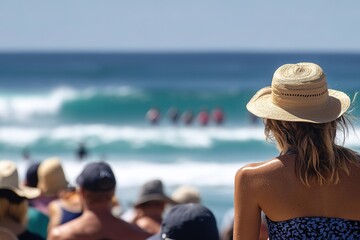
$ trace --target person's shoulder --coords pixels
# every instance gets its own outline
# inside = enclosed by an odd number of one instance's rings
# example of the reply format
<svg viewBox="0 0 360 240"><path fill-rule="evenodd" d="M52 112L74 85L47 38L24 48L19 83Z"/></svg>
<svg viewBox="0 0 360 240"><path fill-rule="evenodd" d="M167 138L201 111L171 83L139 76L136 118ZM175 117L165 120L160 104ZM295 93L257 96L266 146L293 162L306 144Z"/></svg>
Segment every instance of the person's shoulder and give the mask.
<svg viewBox="0 0 360 240"><path fill-rule="evenodd" d="M49 215L54 214L58 212L59 212L60 208L59 207L59 200L55 200L51 201L48 205L48 207Z"/></svg>
<svg viewBox="0 0 360 240"><path fill-rule="evenodd" d="M121 219L114 217L112 217L112 218L104 220L102 223L107 224L105 229L103 230L108 233L110 229L111 235L115 238L120 235L124 236L128 236L129 239L137 240L138 239L146 239L146 238L151 236L152 235L148 233L138 226L134 224L129 223Z"/></svg>
<svg viewBox="0 0 360 240"><path fill-rule="evenodd" d="M236 181L241 181L243 185L244 184L251 183L252 185L257 184L261 185L263 182L273 178L274 176L279 174L283 171L288 167L286 163L281 159L277 158L273 158L273 159L267 161L247 164L242 167L237 171L236 176Z"/></svg>
<svg viewBox="0 0 360 240"><path fill-rule="evenodd" d="M61 230L61 227L55 227L51 229L48 235L48 240L60 240L64 239L63 236L64 235Z"/></svg>
<svg viewBox="0 0 360 240"><path fill-rule="evenodd" d="M73 235L74 231L75 233L79 227L78 226L76 223L77 221L77 219L74 220L69 222L62 225L56 226L51 229L48 235L48 236L47 240L67 240L74 239Z"/></svg>
<svg viewBox="0 0 360 240"><path fill-rule="evenodd" d="M250 163L245 165L238 170L238 173L241 174L263 173L274 171L280 169L286 165L284 162L277 157L270 160L261 162Z"/></svg>

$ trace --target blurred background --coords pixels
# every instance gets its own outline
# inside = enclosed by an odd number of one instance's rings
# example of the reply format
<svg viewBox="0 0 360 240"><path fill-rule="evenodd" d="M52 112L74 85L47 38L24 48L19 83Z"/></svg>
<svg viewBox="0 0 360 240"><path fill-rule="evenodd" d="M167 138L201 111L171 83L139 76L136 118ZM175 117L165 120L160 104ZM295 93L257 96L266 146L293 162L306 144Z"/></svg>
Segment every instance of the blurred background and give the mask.
<svg viewBox="0 0 360 240"><path fill-rule="evenodd" d="M186 184L198 187L205 205L211 208L220 222L223 215L233 204L233 178L237 169L249 162L265 161L278 154L274 145L265 141L262 122L249 115L245 107L246 103L259 88L270 85L273 72L282 64L309 61L318 63L327 74L329 87L346 91L353 99L352 114L359 118L358 100L354 97L360 88L360 34L358 30L360 2L353 0L342 2L332 0L304 1L287 1L283 0L223 1L204 0L192 1L99 1L79 0L75 1L0 1L0 144L1 158L17 161L22 177L29 161L39 161L52 156L60 156L67 176L72 183L88 161L106 160L111 164L117 176L117 196L125 208L133 202L141 184L156 177L162 179L169 194L179 185ZM347 146L360 150L359 131L359 122L355 120L355 130L346 142ZM81 158L81 152L87 153Z"/></svg>

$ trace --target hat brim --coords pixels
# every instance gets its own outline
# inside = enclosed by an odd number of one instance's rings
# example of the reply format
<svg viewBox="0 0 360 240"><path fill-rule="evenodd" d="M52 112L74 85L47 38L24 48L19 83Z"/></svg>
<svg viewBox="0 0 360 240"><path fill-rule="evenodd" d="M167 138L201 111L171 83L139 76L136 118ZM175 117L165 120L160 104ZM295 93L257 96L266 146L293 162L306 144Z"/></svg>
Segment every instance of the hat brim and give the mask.
<svg viewBox="0 0 360 240"><path fill-rule="evenodd" d="M169 204L177 204L177 202L165 195L155 194L151 195L149 195L140 197L134 204L135 207L151 201L163 201Z"/></svg>
<svg viewBox="0 0 360 240"><path fill-rule="evenodd" d="M12 191L17 194L20 198L21 197L28 199L33 199L39 197L41 193L40 189L28 187L26 186L19 186L19 188L5 188L3 189L8 189Z"/></svg>
<svg viewBox="0 0 360 240"><path fill-rule="evenodd" d="M258 91L251 99L246 106L249 112L260 118L271 119L285 121L299 122L322 123L330 122L335 120L346 112L350 105L350 98L344 93L340 91L330 89L328 90L329 94L327 102L319 106L309 107L303 108L290 108L281 107L273 103L271 97L271 87L267 87Z"/></svg>

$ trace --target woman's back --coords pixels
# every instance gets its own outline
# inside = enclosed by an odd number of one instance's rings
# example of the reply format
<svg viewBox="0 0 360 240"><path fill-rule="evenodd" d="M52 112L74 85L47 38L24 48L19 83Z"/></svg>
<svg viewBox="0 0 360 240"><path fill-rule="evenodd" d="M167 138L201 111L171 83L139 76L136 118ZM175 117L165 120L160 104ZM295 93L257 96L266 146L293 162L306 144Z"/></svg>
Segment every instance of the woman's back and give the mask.
<svg viewBox="0 0 360 240"><path fill-rule="evenodd" d="M336 184L317 185L309 187L304 185L294 173L295 169L296 155L291 154L282 156L267 162L248 165L242 168L238 174L242 174L246 176L250 176L251 180L244 182L249 182L256 192L256 196L259 207L264 211L268 219L269 231L270 239L289 239L292 234L319 234L319 231L323 231L330 228L339 229L354 237L355 232L360 239L360 168L356 166L349 167L350 174L348 175L344 172L340 172L340 182ZM329 238L323 234L341 234L337 232L326 231L321 233L325 240ZM284 238L277 238L276 236L286 237ZM315 235L307 235L308 238ZM355 221L346 221L348 220L357 220ZM347 235L346 239L350 239Z"/></svg>
<svg viewBox="0 0 360 240"><path fill-rule="evenodd" d="M296 154L291 155L284 155L265 163L257 164L257 167L243 167L244 171L249 171L256 175L257 186L260 195L259 202L260 207L271 220L276 221L280 221L298 217L303 217L318 216L343 218L351 220L360 220L360 168L356 166L350 167L350 176L344 172L340 172L340 181L338 184L330 183L321 186L317 185L309 187L304 185L294 173L295 171Z"/></svg>

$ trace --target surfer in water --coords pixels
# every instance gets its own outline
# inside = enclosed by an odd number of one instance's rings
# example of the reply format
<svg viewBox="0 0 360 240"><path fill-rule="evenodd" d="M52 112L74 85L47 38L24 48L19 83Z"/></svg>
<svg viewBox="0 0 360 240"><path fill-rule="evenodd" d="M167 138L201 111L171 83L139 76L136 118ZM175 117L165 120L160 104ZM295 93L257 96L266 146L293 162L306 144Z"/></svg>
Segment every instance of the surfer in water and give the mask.
<svg viewBox="0 0 360 240"><path fill-rule="evenodd" d="M185 125L191 125L192 122L194 117L193 118L193 113L190 111L185 111L182 115L182 119Z"/></svg>
<svg viewBox="0 0 360 240"><path fill-rule="evenodd" d="M149 122L154 125L158 123L160 119L160 114L159 110L155 108L151 108L151 110L150 108L146 114L146 117Z"/></svg>
<svg viewBox="0 0 360 240"><path fill-rule="evenodd" d="M174 124L176 124L178 122L179 118L179 114L178 110L174 107L171 107L168 111L168 116L170 121Z"/></svg>
<svg viewBox="0 0 360 240"><path fill-rule="evenodd" d="M88 151L86 147L84 142L80 142L78 147L76 151L76 156L78 160L82 160L86 158L88 155Z"/></svg>
<svg viewBox="0 0 360 240"><path fill-rule="evenodd" d="M221 125L223 123L224 119L224 114L222 110L220 110L222 109L218 107L216 108L212 111L212 118L217 125Z"/></svg>
<svg viewBox="0 0 360 240"><path fill-rule="evenodd" d="M198 116L198 120L200 124L200 125L204 126L208 125L209 119L209 114L207 110L205 109L203 109L203 110L199 112Z"/></svg>

